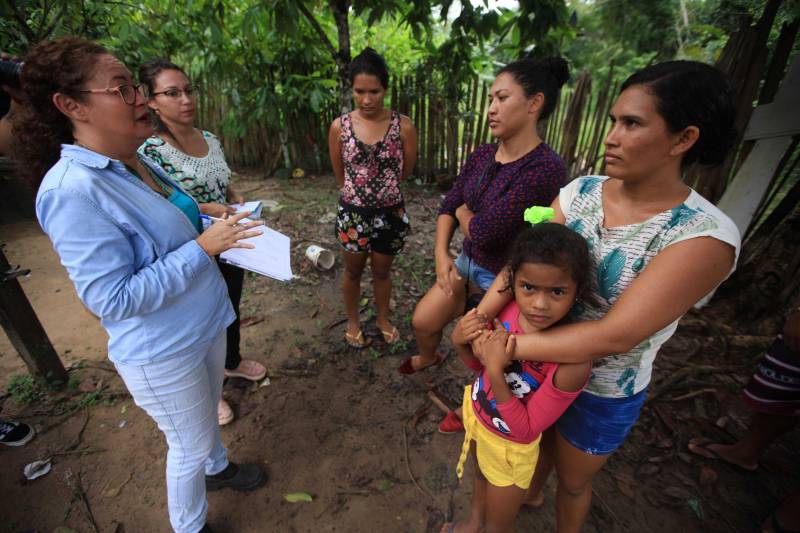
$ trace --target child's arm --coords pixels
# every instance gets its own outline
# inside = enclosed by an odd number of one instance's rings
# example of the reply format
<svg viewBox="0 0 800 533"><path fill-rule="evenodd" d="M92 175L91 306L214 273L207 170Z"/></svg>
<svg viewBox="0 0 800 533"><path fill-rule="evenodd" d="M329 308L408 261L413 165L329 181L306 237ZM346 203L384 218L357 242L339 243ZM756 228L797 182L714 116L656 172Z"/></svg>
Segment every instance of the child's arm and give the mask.
<svg viewBox="0 0 800 533"><path fill-rule="evenodd" d="M457 323L452 332L451 339L454 345L468 345L473 341L479 337L484 330L490 329L487 322L486 317L478 313L476 309L472 309L463 316Z"/></svg>
<svg viewBox="0 0 800 533"><path fill-rule="evenodd" d="M591 366L589 362L562 364L554 371L549 373L546 379L525 405L520 400L513 396L506 402L502 402L496 394L498 410L514 435L518 437L528 436L535 437L552 425L575 399L582 390L587 380Z"/></svg>
<svg viewBox="0 0 800 533"><path fill-rule="evenodd" d="M492 331L485 331L473 344L474 350L486 368L486 374L489 379L491 388L498 405L503 402L507 402L515 399L506 381L504 370L512 359L514 339L504 328L499 327ZM511 349L506 348L510 345Z"/></svg>
<svg viewBox="0 0 800 533"><path fill-rule="evenodd" d="M513 291L509 290L503 290L507 287L508 281L508 267L504 267L500 272L490 286L476 308L478 313L487 317L487 320L493 320L513 299Z"/></svg>
<svg viewBox="0 0 800 533"><path fill-rule="evenodd" d="M479 360L474 355L470 345L453 345L456 353L462 363L469 368L476 372L480 372L483 368L483 366Z"/></svg>
<svg viewBox="0 0 800 533"><path fill-rule="evenodd" d="M461 318L455 326L451 337L454 347L459 358L466 366L477 372L481 371L483 366L480 362L474 355L470 343L480 335L482 331L486 329L486 320L473 309Z"/></svg>

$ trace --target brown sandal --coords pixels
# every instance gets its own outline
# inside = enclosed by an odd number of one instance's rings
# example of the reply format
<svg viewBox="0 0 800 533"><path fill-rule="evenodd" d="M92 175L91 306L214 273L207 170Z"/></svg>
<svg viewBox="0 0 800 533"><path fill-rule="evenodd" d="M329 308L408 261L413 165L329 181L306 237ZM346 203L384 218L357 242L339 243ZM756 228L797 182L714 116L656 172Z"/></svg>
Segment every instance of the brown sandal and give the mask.
<svg viewBox="0 0 800 533"><path fill-rule="evenodd" d="M365 339L362 330L359 330L358 334L353 335L345 331L345 339L347 343L351 348L358 349L363 349L367 347L371 344L371 339Z"/></svg>
<svg viewBox="0 0 800 533"><path fill-rule="evenodd" d="M399 341L401 337L401 335L399 331L396 327L392 326L390 330L380 330L381 333L386 344L392 345Z"/></svg>

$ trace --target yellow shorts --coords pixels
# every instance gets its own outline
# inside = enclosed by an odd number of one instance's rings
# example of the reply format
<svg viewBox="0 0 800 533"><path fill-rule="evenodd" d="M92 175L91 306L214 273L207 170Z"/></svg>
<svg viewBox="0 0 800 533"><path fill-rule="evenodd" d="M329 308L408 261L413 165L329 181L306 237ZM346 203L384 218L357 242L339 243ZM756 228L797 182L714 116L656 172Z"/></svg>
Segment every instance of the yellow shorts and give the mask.
<svg viewBox="0 0 800 533"><path fill-rule="evenodd" d="M463 403L463 421L466 434L456 471L459 478L463 477L463 466L470 448L471 440L475 440L478 465L483 476L494 486L503 487L514 485L524 490L528 488L538 460L540 436L534 442L527 444L521 444L506 439L492 432L483 425L473 412L471 393L471 384L465 388Z"/></svg>

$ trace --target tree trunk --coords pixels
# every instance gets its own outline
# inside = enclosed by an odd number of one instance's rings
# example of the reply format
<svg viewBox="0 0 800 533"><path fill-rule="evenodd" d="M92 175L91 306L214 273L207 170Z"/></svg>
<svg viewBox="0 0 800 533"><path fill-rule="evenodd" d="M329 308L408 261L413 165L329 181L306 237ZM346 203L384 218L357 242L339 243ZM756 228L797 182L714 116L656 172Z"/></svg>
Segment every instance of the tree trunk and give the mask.
<svg viewBox="0 0 800 533"><path fill-rule="evenodd" d="M349 74L349 68L351 60L349 24L348 15L349 9L351 4L351 0L329 0L329 5L336 23L338 32L338 42L339 48L335 58L338 74L340 109L341 113L347 113L352 109L351 98L351 84Z"/></svg>
<svg viewBox="0 0 800 533"><path fill-rule="evenodd" d="M338 51L333 45L314 16L301 0L297 2L297 7L319 36L324 46L328 50L337 66L337 74L339 86L340 113L348 113L351 109L351 99L350 94L351 86L349 78L349 69L351 58L350 48L349 11L351 4L351 0L328 0L328 4L336 23L338 36Z"/></svg>
<svg viewBox="0 0 800 533"><path fill-rule="evenodd" d="M48 385L57 386L63 385L67 382L68 376L66 371L15 276L15 271L10 267L0 247L0 324L32 374L36 379Z"/></svg>

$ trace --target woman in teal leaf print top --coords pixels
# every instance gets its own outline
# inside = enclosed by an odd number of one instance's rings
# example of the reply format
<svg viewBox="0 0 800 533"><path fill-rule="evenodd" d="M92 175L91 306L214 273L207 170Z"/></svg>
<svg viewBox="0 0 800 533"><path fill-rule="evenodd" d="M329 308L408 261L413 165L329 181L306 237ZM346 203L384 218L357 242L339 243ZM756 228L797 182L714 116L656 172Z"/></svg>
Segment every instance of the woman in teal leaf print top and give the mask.
<svg viewBox="0 0 800 533"><path fill-rule="evenodd" d="M654 360L661 345L673 334L681 316L728 277L734 268L740 244L740 234L730 218L682 182L682 170L689 164L715 165L725 158L734 137L733 89L722 73L709 65L690 61L675 61L649 66L628 78L610 112L612 126L606 138L605 169L608 175L577 178L564 187L553 204L555 221L566 224L586 239L595 268L593 295L597 305L575 305L576 322L560 328L516 337L516 359L570 363L592 360L592 374L584 391L552 428L542 438L542 451L527 501L535 506L543 501L542 489L554 463L558 471L557 524L559 532L579 532L591 505L592 479L621 444L638 418L651 377ZM477 309L491 319L506 303L509 297L496 282Z"/></svg>

